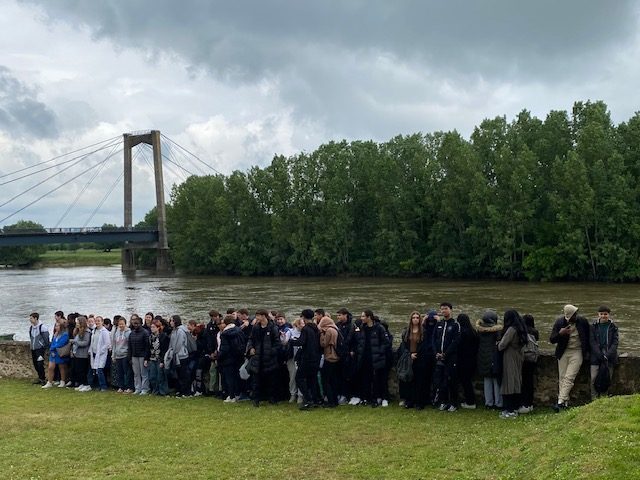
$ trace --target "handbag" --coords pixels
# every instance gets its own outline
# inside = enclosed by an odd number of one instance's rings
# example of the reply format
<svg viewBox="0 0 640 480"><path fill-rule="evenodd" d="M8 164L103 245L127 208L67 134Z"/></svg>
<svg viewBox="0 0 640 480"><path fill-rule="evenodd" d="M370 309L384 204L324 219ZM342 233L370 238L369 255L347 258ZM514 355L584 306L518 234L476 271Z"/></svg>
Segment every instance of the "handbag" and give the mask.
<svg viewBox="0 0 640 480"><path fill-rule="evenodd" d="M71 350L71 344L72 343L68 342L66 344L60 347L57 347L56 350L57 355L61 358L65 358L70 356Z"/></svg>
<svg viewBox="0 0 640 480"><path fill-rule="evenodd" d="M242 365L239 370L239 374L241 379L244 380L248 380L250 376L250 374L247 368L249 363L249 362L248 358Z"/></svg>

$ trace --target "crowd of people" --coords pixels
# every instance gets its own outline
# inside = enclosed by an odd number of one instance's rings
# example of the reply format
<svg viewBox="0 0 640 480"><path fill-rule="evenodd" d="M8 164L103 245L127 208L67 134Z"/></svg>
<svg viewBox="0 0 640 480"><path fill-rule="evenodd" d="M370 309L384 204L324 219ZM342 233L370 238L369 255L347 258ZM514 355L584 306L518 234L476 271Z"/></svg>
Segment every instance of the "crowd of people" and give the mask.
<svg viewBox="0 0 640 480"><path fill-rule="evenodd" d="M247 309L228 309L225 315L211 309L209 322L183 321L178 314L167 319L149 312L142 316L104 318L100 315L56 312L52 335L35 312L31 314L29 335L34 366L43 389L71 387L80 392L114 389L121 394L174 396L181 398L203 395L217 396L227 404L250 399L257 408L264 401L297 403L302 411L318 407L333 408L344 404L387 408L391 399L389 388L390 372L395 369L401 406L420 410L430 406L449 412L477 407L474 378L482 377L485 408L500 410L500 418L509 419L532 411L539 336L533 316L508 309L500 320L496 311L486 311L474 325L467 314L453 315L453 305L443 301L438 311L412 312L396 346L388 325L367 308L355 319L345 307L336 311L335 319L321 308L304 310L290 323L282 312L259 309L252 318ZM598 317L590 324L573 305L566 305L554 324L549 339L556 347L559 376L559 389L555 412L567 408L571 390L583 362L590 362L592 397L607 393L617 359L618 331L607 306L598 307Z"/></svg>

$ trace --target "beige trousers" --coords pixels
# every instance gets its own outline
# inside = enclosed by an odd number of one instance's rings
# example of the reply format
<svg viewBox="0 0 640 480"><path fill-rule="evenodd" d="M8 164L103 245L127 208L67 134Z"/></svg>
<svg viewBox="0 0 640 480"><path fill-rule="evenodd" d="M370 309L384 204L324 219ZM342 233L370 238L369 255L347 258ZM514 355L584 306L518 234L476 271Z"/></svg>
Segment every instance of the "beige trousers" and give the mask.
<svg viewBox="0 0 640 480"><path fill-rule="evenodd" d="M558 403L566 403L568 402L571 390L574 384L575 379L579 372L583 359L582 353L581 349L567 349L558 361L559 375L559 386Z"/></svg>

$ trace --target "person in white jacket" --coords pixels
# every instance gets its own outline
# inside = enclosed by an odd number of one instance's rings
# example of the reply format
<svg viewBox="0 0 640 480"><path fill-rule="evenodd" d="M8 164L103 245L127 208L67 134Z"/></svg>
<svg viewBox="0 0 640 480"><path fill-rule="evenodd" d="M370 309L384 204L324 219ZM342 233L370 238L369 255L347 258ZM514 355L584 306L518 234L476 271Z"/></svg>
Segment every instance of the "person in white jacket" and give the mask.
<svg viewBox="0 0 640 480"><path fill-rule="evenodd" d="M108 353L111 348L111 341L109 332L104 326L102 317L96 315L95 319L96 327L91 338L91 344L89 348L89 356L92 370L98 376L99 387L101 391L107 391L107 386L106 379L103 370L107 360ZM78 391L91 391L91 386L86 386Z"/></svg>

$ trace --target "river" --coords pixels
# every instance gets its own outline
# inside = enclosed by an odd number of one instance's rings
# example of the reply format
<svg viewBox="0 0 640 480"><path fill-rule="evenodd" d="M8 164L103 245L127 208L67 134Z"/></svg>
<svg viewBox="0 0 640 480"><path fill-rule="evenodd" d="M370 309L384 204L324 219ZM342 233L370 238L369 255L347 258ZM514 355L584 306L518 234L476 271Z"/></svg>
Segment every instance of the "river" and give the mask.
<svg viewBox="0 0 640 480"><path fill-rule="evenodd" d="M547 340L553 321L561 312L564 304L572 303L580 308L580 313L590 319L595 318L597 306L604 302L611 307L613 317L620 328L620 352L640 353L640 334L636 326L640 313L639 286L634 284L560 283L536 283L493 281L461 281L416 279L356 278L261 278L198 276L179 275L161 276L151 272L121 273L119 266L106 267L47 268L30 270L0 270L0 334L16 334L16 340L28 339L29 313L37 311L46 323L51 323L55 311L93 313L109 317L119 314L127 316L135 312L143 315L148 311L165 316L178 313L185 319L208 320L207 312L213 308L223 312L229 307L248 307L252 312L259 308L283 310L289 319L295 318L303 308L324 308L331 313L344 306L357 315L365 308L371 308L376 314L389 321L395 334L400 332L408 320L410 312L415 309L423 313L445 301L453 302L455 314L465 312L475 321L487 307L501 312L510 307L534 315L541 336L543 349L550 349Z"/></svg>

